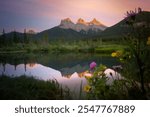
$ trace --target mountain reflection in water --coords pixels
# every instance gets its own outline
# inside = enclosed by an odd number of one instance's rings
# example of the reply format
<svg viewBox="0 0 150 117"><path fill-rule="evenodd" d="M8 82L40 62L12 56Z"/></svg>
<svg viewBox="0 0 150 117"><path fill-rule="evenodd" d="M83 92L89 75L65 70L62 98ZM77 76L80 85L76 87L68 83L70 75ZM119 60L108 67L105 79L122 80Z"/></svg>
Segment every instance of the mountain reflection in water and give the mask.
<svg viewBox="0 0 150 117"><path fill-rule="evenodd" d="M93 61L94 61L98 64L97 65L103 64L107 66L107 67L111 67L114 65L118 65L118 63L116 59L109 56L103 56L98 54L94 54L86 53L88 54L75 53L61 54L41 53L33 53L25 54L21 53L23 54L6 54L0 55L0 75L4 74L13 78L18 76L25 75L30 77L34 77L38 79L47 80L52 80L56 79L58 83L64 87L68 87L71 91L75 92L79 92L80 90L81 84L82 82L82 88L87 82L85 78L84 79L85 73L89 68L89 64Z"/></svg>
<svg viewBox="0 0 150 117"><path fill-rule="evenodd" d="M0 75L4 75L9 76L13 78L14 77L18 77L23 75L31 77L33 76L35 78L45 80L57 80L59 84L60 84L64 87L66 87L67 86L70 90L75 91L79 91L81 83L82 82L83 87L86 83L86 81L83 74L81 73L74 72L73 74L67 75L61 75L63 74L59 71L49 67L44 66L40 64L35 63L31 63L29 64L20 64L16 66L14 65L6 64L4 65L0 64ZM68 70L67 68L66 70Z"/></svg>

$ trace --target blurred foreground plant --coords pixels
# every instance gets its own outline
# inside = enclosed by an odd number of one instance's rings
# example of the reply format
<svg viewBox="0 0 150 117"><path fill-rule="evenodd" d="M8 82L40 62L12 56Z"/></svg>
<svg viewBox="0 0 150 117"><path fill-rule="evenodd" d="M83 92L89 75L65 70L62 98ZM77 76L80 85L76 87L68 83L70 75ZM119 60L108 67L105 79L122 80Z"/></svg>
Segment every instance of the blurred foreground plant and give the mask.
<svg viewBox="0 0 150 117"><path fill-rule="evenodd" d="M130 81L126 79L118 79L112 76L115 74L116 77L117 75L115 71L113 73L111 72L110 72L106 75L106 72L104 71L108 70L106 66L105 65L101 65L97 67L96 67L94 72L92 73L92 77L88 78L86 78L89 84L84 87L84 91L87 92L87 99L133 99L136 97L129 94L133 94L130 92L134 90L133 85L135 83ZM108 84L109 80L111 80L114 82L109 83ZM112 77L108 77L107 75L110 74ZM138 98L140 97L139 95Z"/></svg>
<svg viewBox="0 0 150 117"><path fill-rule="evenodd" d="M137 9L140 9L136 14L136 11L132 11L135 13L134 18L130 15L132 13L127 14L126 20L126 24L132 29L131 33L129 34L125 37L125 42L126 40L128 47L129 45L129 50L128 50L131 55L132 59L125 64L124 66L129 68L129 67L131 68L126 70L128 70L128 72L132 72L130 74L132 78L138 81L140 81L141 86L141 90L143 94L146 94L146 83L149 83L150 79L148 74L146 73L150 71L150 62L149 64L150 56L150 49L148 45L149 45L149 38L148 38L150 35L149 26L149 22L142 22L142 25L138 25L138 21L137 17L142 13L141 10L140 8ZM129 70L131 69L132 67L132 70ZM128 77L130 76L125 76Z"/></svg>
<svg viewBox="0 0 150 117"><path fill-rule="evenodd" d="M150 99L150 74L149 76L150 70L150 61L149 63L150 57L150 36L149 19L144 22L140 22L138 18L143 12L142 12L141 8L138 8L138 10L127 12L127 15L124 21L125 21L126 28L127 27L131 29L131 32L124 37L124 40L128 48L123 50L119 50L111 54L112 57L117 57L120 62L123 68L120 73L123 78L124 79L118 80L114 80L113 84L109 85L107 83L108 79L111 79L106 76L105 71L107 67L103 65L98 66L100 67L95 68L91 78L87 79L90 87L90 90L88 90L88 99ZM111 72L110 74L112 76L113 76Z"/></svg>
<svg viewBox="0 0 150 117"><path fill-rule="evenodd" d="M127 12L127 15L125 19L125 25L131 29L131 32L125 36L124 41L125 39L126 44L128 47L129 48L123 51L121 56L117 56L116 52L112 53L112 57L118 57L123 66L123 70L122 74L125 78L136 81L136 82L140 82L140 91L143 95L147 96L145 95L149 94L149 85L150 79L149 75L150 71L150 61L149 63L150 57L150 34L149 21L148 19L143 22L139 20L140 15L143 13L141 9L142 8L138 8L138 13L136 10L134 11ZM139 85L138 86L139 88Z"/></svg>

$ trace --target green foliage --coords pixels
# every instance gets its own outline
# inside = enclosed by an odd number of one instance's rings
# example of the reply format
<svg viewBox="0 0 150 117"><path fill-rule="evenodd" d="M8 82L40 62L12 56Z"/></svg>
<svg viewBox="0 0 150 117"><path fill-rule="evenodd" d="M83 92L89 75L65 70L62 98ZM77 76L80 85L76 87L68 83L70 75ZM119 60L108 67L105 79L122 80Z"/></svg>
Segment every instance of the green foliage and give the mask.
<svg viewBox="0 0 150 117"><path fill-rule="evenodd" d="M5 30L3 28L2 35L0 37L0 46L6 45L6 37Z"/></svg>
<svg viewBox="0 0 150 117"><path fill-rule="evenodd" d="M149 21L149 17L145 17L142 15L146 12L142 12L136 13L133 11L131 15L128 11L128 15L126 18L122 23L126 24L130 29L130 33L124 37L124 43L127 47L121 50L119 48L118 50L112 53L112 57L116 57L119 60L123 67L123 70L120 72L123 78L123 79L119 80L115 80L112 85L108 85L107 82L108 79L104 73L103 67L101 64L100 67L95 70L90 79L88 79L89 85L91 88L87 95L89 99L150 99L150 85L149 87L150 79L149 75L150 71L150 62L149 64L150 56L150 46L149 42L150 38ZM143 21L139 16L144 17L144 23L142 22L142 25L138 25L137 21L138 22Z"/></svg>
<svg viewBox="0 0 150 117"><path fill-rule="evenodd" d="M139 21L138 16L143 14L140 12L136 14L133 12L135 14L128 14L127 18L126 19L126 24L132 29L130 33L126 36L124 37L124 41L128 47L128 49L123 51L123 53L119 56L117 56L117 52L113 53L112 52L112 56L117 57L119 58L121 63L122 63L123 67L122 75L126 78L134 81L139 82L140 85L137 87L140 87L140 93L142 92L143 95L148 95L149 93L149 87L150 86L146 85L150 83L150 78L148 73L150 70L150 65L149 61L150 57L150 48L148 42L150 32L149 29L148 22L146 22L150 19L145 20L145 22L140 25L137 25L137 21Z"/></svg>
<svg viewBox="0 0 150 117"><path fill-rule="evenodd" d="M39 40L35 42L36 41L30 41L29 43L25 41L23 43L22 41L20 42L14 43L14 41L10 42L12 43L6 42L10 45L6 46L8 47L4 46L0 48L0 52L4 53L16 51L33 52L42 52L40 51L46 52L61 53L72 52L89 53L100 53L109 54L118 49L127 48L123 45L114 44L117 42L102 42L102 40L87 40L69 41L52 41L48 42L48 38L45 34L46 37L43 37L43 39ZM24 38L26 38L25 33L24 37L25 36Z"/></svg>
<svg viewBox="0 0 150 117"><path fill-rule="evenodd" d="M14 31L13 34L13 42L15 43L19 43L20 41L18 36L17 35L16 31Z"/></svg>
<svg viewBox="0 0 150 117"><path fill-rule="evenodd" d="M1 76L0 79L0 99L3 99L8 100L6 99L13 100L15 99L20 100L36 100L41 99L45 100L58 99L69 99L71 98L68 89L62 89L62 87L56 82L58 81L46 81L35 79L31 77L22 76L15 78L10 78L6 76Z"/></svg>
<svg viewBox="0 0 150 117"><path fill-rule="evenodd" d="M134 80L130 79L126 79L126 78L118 80L115 80L111 83L113 84L108 84L107 82L109 79L105 74L104 72L106 68L106 66L104 65L99 65L101 66L97 67L93 73L91 78L87 78L88 83L88 87L90 87L90 90L86 90L87 92L87 99L100 99L105 100L103 99L109 100L116 99L120 100L125 99L149 99L150 97L147 95L143 95L139 86L139 83ZM147 90L150 90L150 87L148 87L149 89Z"/></svg>
<svg viewBox="0 0 150 117"><path fill-rule="evenodd" d="M28 35L26 31L26 29L24 29L23 39L23 43L26 44L28 44L29 43L29 39Z"/></svg>
<svg viewBox="0 0 150 117"><path fill-rule="evenodd" d="M145 83L149 83L150 80L148 76L147 75L148 71L150 71L150 63L148 62L150 58L150 49L148 44L147 46L147 41L150 33L149 31L148 22L146 22L150 19L148 19L141 25L137 25L137 20L139 20L137 16L141 14L142 13L137 13L139 14L134 15L134 17L129 15L128 17L127 15L126 21L127 25L129 25L132 29L132 33L125 37L125 41L126 41L129 47L129 51L132 57L130 61L126 62L124 65L125 68L128 68L128 72L129 72L130 76L129 76L125 73L125 77L130 77L131 75L132 79L137 80L140 82L142 92L145 96L147 90L145 86ZM124 72L126 72L127 72L127 69L125 69ZM131 71L129 70L132 69Z"/></svg>

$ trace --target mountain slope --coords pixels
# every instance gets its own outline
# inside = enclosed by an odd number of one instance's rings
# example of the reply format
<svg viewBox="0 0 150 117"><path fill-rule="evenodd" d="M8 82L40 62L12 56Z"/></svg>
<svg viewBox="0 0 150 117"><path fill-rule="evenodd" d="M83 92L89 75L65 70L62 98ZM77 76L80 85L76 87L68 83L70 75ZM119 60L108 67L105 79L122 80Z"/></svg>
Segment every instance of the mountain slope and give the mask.
<svg viewBox="0 0 150 117"><path fill-rule="evenodd" d="M109 27L101 33L101 37L106 38L114 38L121 37L131 32L132 29L126 24L127 19L123 19L123 20L113 26ZM137 14L136 16L136 20L134 24L134 25L141 26L145 24L148 25L149 29L150 27L150 12L143 11L143 12Z"/></svg>
<svg viewBox="0 0 150 117"><path fill-rule="evenodd" d="M47 36L48 39L53 40L57 40L61 39L66 40L77 40L85 38L90 38L99 34L100 34L101 31L106 29L106 26L104 25L94 18L91 22L85 22L83 19L79 18L76 24L72 22L70 18L68 18L61 20L61 21L60 25L57 26L53 28L43 31L39 33L35 36L37 39L41 39L45 37L43 36Z"/></svg>
<svg viewBox="0 0 150 117"><path fill-rule="evenodd" d="M121 21L113 26L106 28L106 26L102 24L97 20L95 18L91 21L89 22L85 22L83 19L79 18L76 24L72 22L68 17L67 19L61 20L61 21L60 25L50 29L42 31L42 32L35 34L32 35L32 39L42 39L46 37L50 40L60 40L58 39L67 40L75 40L84 39L82 38L90 39L93 37L98 38L100 37L105 39L109 38L114 39L118 38L123 37L129 33L131 33L132 28L128 26L126 22L127 20L127 18ZM136 15L136 20L134 24L135 25L139 27L145 25L148 27L149 33L150 35L150 12L143 11L137 14ZM14 38L14 32L10 32L12 33L7 33L6 36L9 40L10 39ZM16 32L16 34L19 39L23 39L25 34Z"/></svg>
<svg viewBox="0 0 150 117"><path fill-rule="evenodd" d="M48 38L48 39L53 40L57 40L61 39L66 40L72 40L77 39L75 40L80 39L84 37L85 37L85 35L75 31L71 29L63 29L58 27L54 27L54 28L49 29L41 32L36 35L36 39L37 37L39 39L44 38L45 34Z"/></svg>

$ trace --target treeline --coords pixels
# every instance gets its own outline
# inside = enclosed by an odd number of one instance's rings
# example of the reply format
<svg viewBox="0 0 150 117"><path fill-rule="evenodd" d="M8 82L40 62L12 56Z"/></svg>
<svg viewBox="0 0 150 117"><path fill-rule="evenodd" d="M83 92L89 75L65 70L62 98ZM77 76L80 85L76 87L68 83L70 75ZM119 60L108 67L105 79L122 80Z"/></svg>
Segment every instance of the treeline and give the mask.
<svg viewBox="0 0 150 117"><path fill-rule="evenodd" d="M24 29L24 33L22 34L23 33L19 33L15 31L14 31L10 33L8 33L6 34L4 29L3 28L2 35L0 37L0 47L7 46L11 46L17 43L26 44L28 44L30 40L31 36L31 34L28 34L26 31L26 29Z"/></svg>
<svg viewBox="0 0 150 117"><path fill-rule="evenodd" d="M43 37L39 38L41 39L37 38L36 37L35 32L32 30L26 31L26 30L25 28L23 33L18 33L20 32L13 31L9 33L5 33L5 31L3 28L2 33L0 36L0 48L15 46L17 44L24 46L28 44L34 43L37 44L41 44L45 45L49 43L49 38L47 33L44 34Z"/></svg>
<svg viewBox="0 0 150 117"><path fill-rule="evenodd" d="M115 49L116 48L120 48L120 46L118 47L118 46L116 47L116 45L121 45L119 44L123 45L123 43L121 39L116 39L112 37L113 38L104 39L100 37L96 36L92 37L87 37L80 39L66 39L60 36L60 39L54 39L50 37L49 37L48 33L44 33L42 36L38 36L40 35L34 33L34 31L29 32L24 29L24 33L21 33L14 31L10 33L5 33L5 31L3 28L2 35L0 35L0 53L15 52L54 52L58 53L75 52L83 52L87 53L91 52L100 53L109 53L115 50L114 47L115 44ZM122 45L121 47L122 48Z"/></svg>

